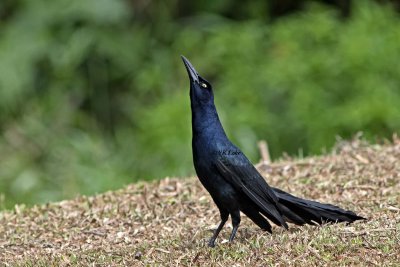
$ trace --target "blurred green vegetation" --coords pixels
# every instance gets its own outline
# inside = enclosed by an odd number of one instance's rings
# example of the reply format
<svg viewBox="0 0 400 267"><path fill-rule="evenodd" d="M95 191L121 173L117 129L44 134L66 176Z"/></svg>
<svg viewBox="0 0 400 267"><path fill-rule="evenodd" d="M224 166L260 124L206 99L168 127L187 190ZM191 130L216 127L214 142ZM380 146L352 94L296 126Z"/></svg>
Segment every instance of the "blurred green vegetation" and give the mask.
<svg viewBox="0 0 400 267"><path fill-rule="evenodd" d="M261 139L267 140L273 157L279 157L284 151L296 156L300 148L306 154L315 154L331 147L337 135L347 138L362 130L367 138L386 138L400 129L400 15L389 5L380 5L370 1L358 1L352 5L351 16L342 18L334 8L308 2L302 10L270 21L267 0L238 3L229 0L192 2L176 1L91 0L81 1L59 0L3 0L0 5L0 209L20 202L33 203L69 198L78 193L90 194L116 188L141 179L149 179L192 174L190 110L187 75L180 58L181 54L187 56L201 74L214 85L217 107L228 135L254 161L259 159L256 142Z"/></svg>

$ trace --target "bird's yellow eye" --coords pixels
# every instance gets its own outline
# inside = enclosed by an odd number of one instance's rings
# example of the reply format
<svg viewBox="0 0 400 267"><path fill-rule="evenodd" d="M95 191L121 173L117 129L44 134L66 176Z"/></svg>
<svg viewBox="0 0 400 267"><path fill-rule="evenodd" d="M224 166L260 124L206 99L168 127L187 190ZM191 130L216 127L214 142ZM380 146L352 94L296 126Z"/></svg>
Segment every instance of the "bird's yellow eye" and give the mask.
<svg viewBox="0 0 400 267"><path fill-rule="evenodd" d="M203 88L207 88L207 85L205 83L201 83L201 85Z"/></svg>

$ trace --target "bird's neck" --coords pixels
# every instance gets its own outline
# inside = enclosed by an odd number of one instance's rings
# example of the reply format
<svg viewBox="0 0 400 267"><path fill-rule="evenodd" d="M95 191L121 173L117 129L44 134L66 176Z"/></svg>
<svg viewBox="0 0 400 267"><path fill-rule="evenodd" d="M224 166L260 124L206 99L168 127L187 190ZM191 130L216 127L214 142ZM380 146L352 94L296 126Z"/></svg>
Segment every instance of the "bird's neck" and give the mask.
<svg viewBox="0 0 400 267"><path fill-rule="evenodd" d="M192 125L193 137L200 136L204 135L209 137L218 135L218 137L227 137L221 123L214 103L204 103L200 105L195 105L197 104L192 103L191 107L192 113Z"/></svg>

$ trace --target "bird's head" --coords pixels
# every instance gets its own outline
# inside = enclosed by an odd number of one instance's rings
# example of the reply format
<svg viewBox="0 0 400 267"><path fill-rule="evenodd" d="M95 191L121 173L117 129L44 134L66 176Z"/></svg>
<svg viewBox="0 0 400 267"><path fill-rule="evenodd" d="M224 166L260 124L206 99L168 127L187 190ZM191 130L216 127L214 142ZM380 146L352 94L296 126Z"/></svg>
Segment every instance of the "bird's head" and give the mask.
<svg viewBox="0 0 400 267"><path fill-rule="evenodd" d="M213 98L214 100L211 84L199 75L191 63L183 56L181 56L185 66L187 70L190 81L190 94L192 105L196 105L213 104Z"/></svg>

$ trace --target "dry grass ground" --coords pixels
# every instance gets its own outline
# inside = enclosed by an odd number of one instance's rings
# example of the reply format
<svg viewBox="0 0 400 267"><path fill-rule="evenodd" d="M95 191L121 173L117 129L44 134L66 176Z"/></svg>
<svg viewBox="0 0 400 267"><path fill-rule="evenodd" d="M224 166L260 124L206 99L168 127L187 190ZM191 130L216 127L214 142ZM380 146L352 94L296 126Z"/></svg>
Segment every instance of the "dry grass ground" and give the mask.
<svg viewBox="0 0 400 267"><path fill-rule="evenodd" d="M121 190L88 197L84 196L71 200L28 208L19 205L13 210L0 213L0 265L9 266L174 266L190 265L211 266L266 266L270 265L287 266L350 266L359 265L400 266L400 143L396 138L392 144L368 145L359 141L338 145L334 152L326 156L295 160L285 159L268 166L259 166L269 183L299 196L340 205L369 219L349 225L342 224L336 225L292 227L287 231L276 226L272 235L262 232L244 216L235 241L232 245L226 242L232 226L226 226L220 235L216 248L210 249L205 245L219 221L219 215L208 194L194 177L185 179L165 179L157 182L133 184Z"/></svg>

